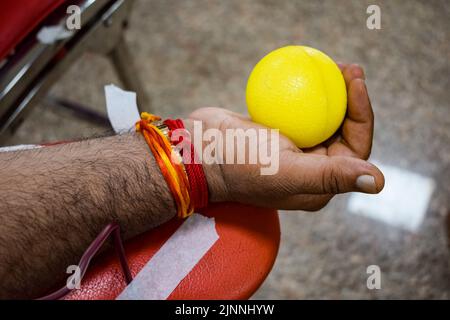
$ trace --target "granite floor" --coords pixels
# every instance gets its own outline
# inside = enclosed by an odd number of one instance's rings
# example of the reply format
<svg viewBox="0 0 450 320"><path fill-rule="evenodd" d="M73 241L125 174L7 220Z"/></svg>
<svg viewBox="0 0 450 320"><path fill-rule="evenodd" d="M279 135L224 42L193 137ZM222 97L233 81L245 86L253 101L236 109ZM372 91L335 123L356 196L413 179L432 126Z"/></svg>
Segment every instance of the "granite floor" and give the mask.
<svg viewBox="0 0 450 320"><path fill-rule="evenodd" d="M199 107L218 106L245 113L245 84L251 68L260 58L273 49L289 44L302 44L319 48L338 61L359 63L365 68L368 86L376 117L376 128L372 160L403 171L392 179L404 176L408 189L387 179L386 183L401 186L390 191L393 198L407 198L402 205L387 201L376 208L380 213L369 217L351 211L351 195L340 196L318 213L294 212L281 212L282 238L279 255L273 270L254 298L297 299L405 298L410 299L431 298L450 299L450 259L446 241L445 218L450 208L450 117L449 113L450 39L450 2L445 0L423 1L352 1L348 0L308 1L285 0L243 1L188 1L136 0L126 39L139 67L138 76L144 80L146 93L151 97L151 109L164 116L174 115L182 116ZM76 100L102 112L105 108L103 86L111 82L121 85L108 60L92 54L85 54L52 89L52 94ZM103 133L106 129L75 118L70 112L41 103L34 110L8 144L32 143L90 136ZM382 210L406 211L406 221L419 206L425 214L423 219L419 216L415 228L379 220ZM372 3L381 7L381 30L369 30L366 26L366 9ZM366 270L369 265L378 265L381 271L381 290L369 290L366 284L368 276ZM425 186L433 186L431 197L418 206L414 202L424 194ZM419 174L423 180L408 180L411 173ZM364 207L371 201L359 199ZM411 191L417 192L417 196L409 197Z"/></svg>

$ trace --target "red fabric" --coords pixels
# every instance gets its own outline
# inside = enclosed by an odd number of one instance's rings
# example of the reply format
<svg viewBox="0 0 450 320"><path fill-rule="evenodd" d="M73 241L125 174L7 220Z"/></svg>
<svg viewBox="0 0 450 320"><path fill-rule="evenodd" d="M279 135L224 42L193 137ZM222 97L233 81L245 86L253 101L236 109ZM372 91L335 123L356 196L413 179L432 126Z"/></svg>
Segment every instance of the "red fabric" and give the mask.
<svg viewBox="0 0 450 320"><path fill-rule="evenodd" d="M0 0L0 62L4 58L44 19L57 7L66 0Z"/></svg>
<svg viewBox="0 0 450 320"><path fill-rule="evenodd" d="M180 283L168 299L247 299L257 290L269 273L275 260L278 250L280 238L279 218L276 210L258 208L234 203L221 203L211 205L205 209L204 214L211 217L215 217L217 231L219 239L194 268ZM97 258L88 270L81 284L81 289L72 291L66 298L70 300L81 299L115 299L127 285L118 259L114 251L110 251ZM163 225L125 242L125 250L133 278L184 221L176 218Z"/></svg>
<svg viewBox="0 0 450 320"><path fill-rule="evenodd" d="M204 173L202 164L199 162L194 149L194 145L189 141L184 141L190 144L190 163L184 163L189 182L190 188L190 192L191 200L195 209L200 209L206 207L208 204L209 197L208 188L206 177ZM168 119L163 122L168 126L170 131L169 135L172 137L172 132L177 129L185 129L183 121L180 119L172 120L174 119ZM178 141L172 141L173 144L177 145L183 141L183 138L188 138L181 136ZM183 154L180 155L184 156Z"/></svg>

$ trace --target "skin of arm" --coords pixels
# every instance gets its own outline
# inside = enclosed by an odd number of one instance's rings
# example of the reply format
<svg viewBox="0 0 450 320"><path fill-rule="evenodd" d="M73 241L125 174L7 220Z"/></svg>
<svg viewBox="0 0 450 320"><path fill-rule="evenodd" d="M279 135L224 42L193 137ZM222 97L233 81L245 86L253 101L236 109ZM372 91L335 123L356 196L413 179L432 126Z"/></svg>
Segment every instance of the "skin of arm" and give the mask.
<svg viewBox="0 0 450 320"><path fill-rule="evenodd" d="M166 183L146 143L140 134L126 134L71 143L30 150L0 153L0 298L36 298L67 279L66 268L70 265L76 265L83 252L106 224L115 221L119 222L125 240L161 224L176 216L175 205ZM269 207L315 211L325 206L335 194L353 191L376 193L383 189L384 181L382 173L373 165L365 161L370 153L373 128L373 114L363 80L363 72L359 67L345 65L341 67L346 81L349 99L348 114L340 131L327 142L311 150L298 150L288 138L280 137L280 171L274 176L259 176L260 165L211 164L203 166L207 179L211 202L234 201ZM223 109L207 108L197 110L184 120L187 130L191 132L193 120L202 121L205 129L250 128L260 127L243 116ZM372 183L358 181L361 176L373 177Z"/></svg>
<svg viewBox="0 0 450 320"><path fill-rule="evenodd" d="M168 220L175 215L174 203L160 171L143 138L137 134L130 134L45 147L40 149L0 153L0 170L1 174L0 191L0 256L0 298L31 298L43 293L52 284L60 283L66 276L65 271L68 265L76 264L82 253L106 224L116 221L121 225L125 239L139 234Z"/></svg>

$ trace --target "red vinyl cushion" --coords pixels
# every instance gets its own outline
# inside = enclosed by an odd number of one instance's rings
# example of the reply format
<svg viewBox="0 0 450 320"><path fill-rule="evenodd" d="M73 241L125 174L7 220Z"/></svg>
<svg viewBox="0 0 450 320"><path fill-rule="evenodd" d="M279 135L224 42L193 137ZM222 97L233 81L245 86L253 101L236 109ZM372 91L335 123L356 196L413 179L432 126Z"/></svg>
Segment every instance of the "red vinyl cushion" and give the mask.
<svg viewBox="0 0 450 320"><path fill-rule="evenodd" d="M66 0L0 0L0 62L4 58L43 20L57 7Z"/></svg>
<svg viewBox="0 0 450 320"><path fill-rule="evenodd" d="M220 238L170 295L168 299L247 299L257 290L269 273L275 260L278 250L280 238L280 230L278 214L276 210L258 208L232 203L213 204L205 210L204 215L215 218L216 228ZM118 259L113 250L99 256L90 267L82 281L81 289L72 291L66 298L70 300L79 299L115 299L123 290L126 286L125 280ZM163 244L175 231L181 225L182 221L176 218L163 225L125 242L125 250L133 277L138 273Z"/></svg>

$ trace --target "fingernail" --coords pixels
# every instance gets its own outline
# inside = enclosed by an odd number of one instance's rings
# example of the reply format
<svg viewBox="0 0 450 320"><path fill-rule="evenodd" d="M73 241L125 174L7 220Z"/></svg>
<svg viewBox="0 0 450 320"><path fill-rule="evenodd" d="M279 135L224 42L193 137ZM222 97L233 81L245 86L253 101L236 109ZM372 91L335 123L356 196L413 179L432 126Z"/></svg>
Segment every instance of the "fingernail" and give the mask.
<svg viewBox="0 0 450 320"><path fill-rule="evenodd" d="M356 186L361 192L368 193L377 193L377 189L374 176L369 175L360 175L356 180Z"/></svg>

